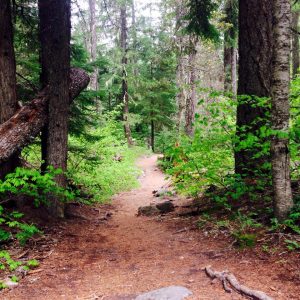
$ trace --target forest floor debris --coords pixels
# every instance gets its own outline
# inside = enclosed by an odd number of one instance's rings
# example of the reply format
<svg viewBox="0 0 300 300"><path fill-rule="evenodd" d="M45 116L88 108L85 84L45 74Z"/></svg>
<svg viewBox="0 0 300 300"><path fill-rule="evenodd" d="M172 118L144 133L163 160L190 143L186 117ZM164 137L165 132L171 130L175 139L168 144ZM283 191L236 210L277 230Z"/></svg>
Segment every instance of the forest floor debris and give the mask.
<svg viewBox="0 0 300 300"><path fill-rule="evenodd" d="M6 300L101 299L132 299L129 295L138 295L169 286L184 286L194 294L188 300L237 300L246 298L235 293L226 293L221 284L211 282L202 269L209 264L213 269L222 270L228 269L239 278L241 283L251 288L263 291L277 300L298 300L300 292L300 261L298 252L289 252L279 255L270 251L264 251L259 247L240 249L233 246L231 237L216 234L207 227L198 229L195 224L198 217L192 216L180 217L177 211L168 214L148 217L144 216L137 217L136 214L139 207L166 201L153 196L152 191L157 190L166 183L164 176L156 167L157 155L139 159L139 165L144 171L144 176L140 177L141 188L116 195L111 205L93 207L80 205L75 209L77 213L86 217L85 219L73 217L50 226L44 219L44 238L28 245L29 252L26 256L44 257L40 260L39 273L30 272L21 280L15 289L1 291L0 298ZM106 221L99 221L99 217L105 216L107 212L114 213ZM181 198L173 202L175 206L185 204ZM15 256L21 255L28 249L18 249Z"/></svg>

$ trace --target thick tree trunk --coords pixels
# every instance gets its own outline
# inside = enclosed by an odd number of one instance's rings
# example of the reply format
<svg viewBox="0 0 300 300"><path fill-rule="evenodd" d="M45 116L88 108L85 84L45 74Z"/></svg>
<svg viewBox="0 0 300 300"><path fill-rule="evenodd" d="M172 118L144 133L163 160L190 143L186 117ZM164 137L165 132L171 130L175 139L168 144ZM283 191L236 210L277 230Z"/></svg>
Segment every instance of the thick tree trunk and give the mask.
<svg viewBox="0 0 300 300"><path fill-rule="evenodd" d="M196 63L196 49L192 49L191 53L189 55L189 94L186 101L185 116L185 130L186 134L192 137L194 134L195 109L196 107L196 69L195 71Z"/></svg>
<svg viewBox="0 0 300 300"><path fill-rule="evenodd" d="M4 163L26 146L30 144L40 132L41 130L48 121L48 111L47 106L50 96L47 87L39 94L37 98L33 100L28 104L19 109L13 117L0 126L0 164ZM70 105L72 100L78 96L82 90L88 86L89 82L89 77L86 72L80 69L75 69L75 68L70 71Z"/></svg>
<svg viewBox="0 0 300 300"><path fill-rule="evenodd" d="M40 35L41 47L41 60L42 70L41 81L44 86L48 85L50 95L48 105L49 116L48 123L43 131L42 144L43 150L42 152L46 167L51 166L55 168L60 168L65 172L67 168L68 136L68 127L69 105L70 96L69 93L70 76L69 72L70 68L70 45L71 27L70 14L71 7L70 0L39 0ZM50 212L53 216L60 217L64 217L64 204L58 199L52 197L51 201ZM61 174L55 180L61 186L66 186L66 180L65 175Z"/></svg>
<svg viewBox="0 0 300 300"><path fill-rule="evenodd" d="M13 29L11 15L11 5L10 0L1 0L0 5L0 124L5 122L14 114L17 109L16 84L16 69L15 56L13 44Z"/></svg>
<svg viewBox="0 0 300 300"><path fill-rule="evenodd" d="M292 64L293 68L292 69L293 77L295 77L299 72L300 62L299 53L300 49L299 44L299 25L298 27L299 20L299 12L293 12L292 17L292 26L293 30L292 37Z"/></svg>
<svg viewBox="0 0 300 300"><path fill-rule="evenodd" d="M13 116L17 109L16 82L16 69L15 56L13 42L13 29L11 13L11 0L1 0L0 3L0 124L4 123ZM19 153L17 153L9 160L4 163L0 164L0 178L2 179L8 173L12 172L20 163L19 158Z"/></svg>
<svg viewBox="0 0 300 300"><path fill-rule="evenodd" d="M127 73L126 68L128 63L127 54L127 23L126 8L126 4L125 4L121 7L120 12L120 17L121 27L120 25L121 31L120 42L121 48L123 52L122 63L123 67L122 92L121 98L123 102L123 118L124 124L125 136L127 140L128 146L132 146L133 144L132 138L131 135L131 130L128 117L129 117L129 99L128 90Z"/></svg>
<svg viewBox="0 0 300 300"><path fill-rule="evenodd" d="M264 124L265 113L265 109L256 105L257 103L255 97L270 97L271 93L271 74L270 67L272 64L272 51L273 47L272 38L272 2L268 0L239 0L239 74L238 95L248 95L252 100L246 101L239 99L237 111L237 139L241 141L249 134L256 135L256 131ZM257 152L255 149L241 149L237 148L235 152L235 169L237 174L253 175L253 171L261 169L262 161L266 159L265 157L259 159L254 157ZM262 118L261 122L256 121L258 118Z"/></svg>
<svg viewBox="0 0 300 300"><path fill-rule="evenodd" d="M291 9L289 0L274 0L274 48L273 73L272 96L272 109L271 113L272 121L272 128L275 132L271 141L272 175L274 195L275 216L281 221L285 219L293 206L291 186L290 169L289 137L289 112L290 108L289 103L290 64L290 41Z"/></svg>

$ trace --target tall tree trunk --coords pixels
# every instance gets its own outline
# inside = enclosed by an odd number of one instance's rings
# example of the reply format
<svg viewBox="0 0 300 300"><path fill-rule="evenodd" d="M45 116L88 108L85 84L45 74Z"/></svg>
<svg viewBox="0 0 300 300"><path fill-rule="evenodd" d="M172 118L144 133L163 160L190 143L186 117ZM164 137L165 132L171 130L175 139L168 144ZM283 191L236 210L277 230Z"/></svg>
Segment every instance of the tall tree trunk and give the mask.
<svg viewBox="0 0 300 300"><path fill-rule="evenodd" d="M187 93L186 89L187 83L185 68L187 64L187 60L188 60L187 56L183 54L182 50L178 59L176 79L178 90L178 92L176 96L176 100L178 109L177 110L176 127L178 132L182 131L181 130L184 116L185 105L186 106Z"/></svg>
<svg viewBox="0 0 300 300"><path fill-rule="evenodd" d="M299 24L298 26L299 20L299 11L292 13L292 26L293 30L292 39L292 64L293 68L292 69L293 77L295 77L299 72L300 62L299 53L300 49L299 44Z"/></svg>
<svg viewBox="0 0 300 300"><path fill-rule="evenodd" d="M1 0L0 3L0 125L10 119L17 109L16 82L16 70L15 55L13 43L13 30L11 10L11 0ZM4 163L0 164L0 178L4 178L7 173L11 172L18 166L20 162L18 153L8 161Z"/></svg>
<svg viewBox="0 0 300 300"><path fill-rule="evenodd" d="M96 0L89 0L90 23L90 50L91 62L94 64L97 58L97 40L96 19ZM94 71L91 75L91 79L90 86L92 90L97 91L98 91L98 69L95 65L94 67ZM98 113L100 113L100 106L99 99L95 98L96 104L96 108Z"/></svg>
<svg viewBox="0 0 300 300"><path fill-rule="evenodd" d="M233 96L236 96L237 92L237 51L238 50L231 46L228 47L225 43L224 48L224 90L233 94Z"/></svg>
<svg viewBox="0 0 300 300"><path fill-rule="evenodd" d="M243 141L248 134L252 134L256 135L256 131L264 124L266 109L258 106L255 97L271 97L271 76L270 67L272 64L272 50L273 46L272 33L272 3L268 0L239 0L239 74L238 95L249 95L250 99L246 101L240 98L237 109L237 139ZM265 156L259 159L254 157L257 153L257 149L243 149L237 148L235 151L235 169L237 174L249 175L252 176L255 171L261 169L262 162L267 158ZM256 121L258 118L262 118L261 122Z"/></svg>
<svg viewBox="0 0 300 300"><path fill-rule="evenodd" d="M224 5L225 22L231 25L225 32L224 37L224 90L231 93L236 97L237 90L236 86L237 78L236 80L237 74L237 51L236 47L238 26L237 23L237 0L227 0Z"/></svg>
<svg viewBox="0 0 300 300"><path fill-rule="evenodd" d="M137 63L137 42L137 36L136 19L136 13L135 4L135 0L132 0L132 8L131 6L132 12L132 40L133 58L133 65L134 63L133 70L133 74L136 76L138 76L138 69L136 65Z"/></svg>
<svg viewBox="0 0 300 300"><path fill-rule="evenodd" d="M194 132L195 111L196 105L196 69L195 71L196 63L196 53L195 44L189 55L189 94L186 101L185 116L185 131L187 135L192 136L193 136Z"/></svg>
<svg viewBox="0 0 300 300"><path fill-rule="evenodd" d="M155 151L155 125L154 120L151 120L151 148L154 153Z"/></svg>
<svg viewBox="0 0 300 300"><path fill-rule="evenodd" d="M122 61L123 70L122 87L122 95L121 95L123 103L123 118L124 124L125 136L127 140L128 146L132 146L134 144L133 143L131 135L131 130L128 117L129 115L129 100L128 89L127 72L126 68L128 63L127 52L127 23L126 8L126 4L125 4L121 6L120 12L120 16L121 26L120 25L121 30L120 43L123 54Z"/></svg>
<svg viewBox="0 0 300 300"><path fill-rule="evenodd" d="M274 41L272 97L272 109L271 113L272 121L272 129L276 132L272 138L271 143L272 173L274 196L275 215L280 222L285 219L293 206L293 202L291 188L290 169L289 134L289 112L290 108L289 103L290 64L290 37L291 13L290 0L274 0Z"/></svg>
<svg viewBox="0 0 300 300"><path fill-rule="evenodd" d="M39 0L40 35L41 47L41 58L42 70L41 79L43 86L49 86L49 90L50 96L48 106L49 116L48 123L45 127L43 134L42 150L43 158L45 162L44 167L52 166L66 171L67 167L68 135L68 127L69 105L70 96L69 92L70 78L70 31L71 27L70 20L70 0ZM53 216L60 217L64 217L64 206L60 200L51 196L52 203L50 211ZM64 174L56 176L56 181L60 186L65 187L67 182Z"/></svg>
<svg viewBox="0 0 300 300"><path fill-rule="evenodd" d="M176 23L176 43L178 50L177 64L176 75L176 82L178 91L176 97L177 109L176 126L178 133L182 133L181 132L185 125L185 110L188 93L187 89L189 82L189 73L188 71L189 57L186 53L186 49L189 44L189 37L183 34L182 30L186 25L184 21L184 17L187 13L186 1L176 0L174 4L175 4Z"/></svg>
<svg viewBox="0 0 300 300"><path fill-rule="evenodd" d="M233 51L232 59L231 64L231 72L232 88L232 92L234 97L236 98L237 94L237 73L238 57L238 53L237 49L233 47L232 51Z"/></svg>
<svg viewBox="0 0 300 300"><path fill-rule="evenodd" d="M231 73L232 67L232 47L228 47L225 42L224 45L224 90L227 92L232 92L232 71Z"/></svg>

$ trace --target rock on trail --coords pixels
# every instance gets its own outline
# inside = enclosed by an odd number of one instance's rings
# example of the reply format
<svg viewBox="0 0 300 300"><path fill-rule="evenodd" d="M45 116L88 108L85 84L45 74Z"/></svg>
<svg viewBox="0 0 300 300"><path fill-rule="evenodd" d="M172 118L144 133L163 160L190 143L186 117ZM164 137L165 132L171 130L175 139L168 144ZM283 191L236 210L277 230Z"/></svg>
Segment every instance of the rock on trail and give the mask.
<svg viewBox="0 0 300 300"><path fill-rule="evenodd" d="M172 286L168 287L157 290L143 294L135 298L135 300L182 300L191 295L193 295L191 291L184 287L178 286Z"/></svg>

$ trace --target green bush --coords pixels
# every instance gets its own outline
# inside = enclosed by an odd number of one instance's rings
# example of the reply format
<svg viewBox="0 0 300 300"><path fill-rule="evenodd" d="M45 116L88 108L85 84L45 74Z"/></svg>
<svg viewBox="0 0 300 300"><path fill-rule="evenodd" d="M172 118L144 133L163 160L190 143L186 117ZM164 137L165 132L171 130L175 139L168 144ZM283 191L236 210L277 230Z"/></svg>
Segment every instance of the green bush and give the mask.
<svg viewBox="0 0 300 300"><path fill-rule="evenodd" d="M47 198L50 194L57 196L62 201L68 201L74 199L74 194L67 190L57 185L54 179L57 175L61 174L61 170L56 170L53 168L49 168L48 172L42 174L38 171L33 169L17 168L14 172L7 175L3 181L0 180L0 206L0 243L8 241L12 238L16 238L22 246L34 235L41 233L37 227L31 224L28 224L21 221L23 214L16 211L8 212L1 203L6 201L11 198L15 199L26 196L32 198L35 206L44 205L49 205Z"/></svg>
<svg viewBox="0 0 300 300"><path fill-rule="evenodd" d="M135 164L136 158L147 151L141 147L134 147L128 148L127 143L124 137L123 127L121 123L113 120L108 120L103 128L90 130L89 134L94 138L88 141L84 138L80 137L70 137L70 144L69 164L68 175L77 186L81 186L85 193L91 195L93 201L99 201L101 202L109 200L114 194L131 189L138 186L138 182L137 177L141 172Z"/></svg>

